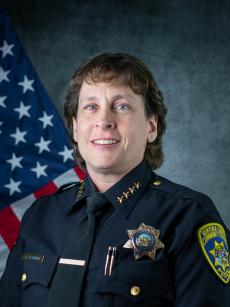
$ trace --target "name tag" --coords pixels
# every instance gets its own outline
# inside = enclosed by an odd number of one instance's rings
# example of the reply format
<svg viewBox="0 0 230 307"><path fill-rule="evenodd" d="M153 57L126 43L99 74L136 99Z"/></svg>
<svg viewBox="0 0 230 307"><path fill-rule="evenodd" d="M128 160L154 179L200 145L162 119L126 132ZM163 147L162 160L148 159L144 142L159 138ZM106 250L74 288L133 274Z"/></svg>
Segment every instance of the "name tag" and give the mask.
<svg viewBox="0 0 230 307"><path fill-rule="evenodd" d="M85 260L70 259L64 258L60 258L59 263L60 264L72 265L79 266L84 266L85 264Z"/></svg>
<svg viewBox="0 0 230 307"><path fill-rule="evenodd" d="M43 255L41 255L33 253L24 253L21 257L21 259L25 261L28 260L38 262L43 263L45 259L45 256Z"/></svg>

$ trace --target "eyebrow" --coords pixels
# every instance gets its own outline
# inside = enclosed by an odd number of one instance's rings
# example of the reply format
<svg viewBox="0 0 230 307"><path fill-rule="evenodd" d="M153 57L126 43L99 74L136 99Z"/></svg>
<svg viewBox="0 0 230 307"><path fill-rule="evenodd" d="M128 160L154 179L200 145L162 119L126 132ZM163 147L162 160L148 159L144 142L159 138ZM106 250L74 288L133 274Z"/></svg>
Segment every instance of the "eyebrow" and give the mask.
<svg viewBox="0 0 230 307"><path fill-rule="evenodd" d="M114 99L112 100L118 100L124 98L130 98L130 96L128 95L115 95L111 97Z"/></svg>
<svg viewBox="0 0 230 307"><path fill-rule="evenodd" d="M117 94L119 95L114 95L112 96L112 100L117 100L125 98L130 98L130 96L128 95L123 95ZM85 101L83 100L91 101L98 100L97 96L88 96L90 97L86 97L86 98L87 99L83 98L79 101Z"/></svg>

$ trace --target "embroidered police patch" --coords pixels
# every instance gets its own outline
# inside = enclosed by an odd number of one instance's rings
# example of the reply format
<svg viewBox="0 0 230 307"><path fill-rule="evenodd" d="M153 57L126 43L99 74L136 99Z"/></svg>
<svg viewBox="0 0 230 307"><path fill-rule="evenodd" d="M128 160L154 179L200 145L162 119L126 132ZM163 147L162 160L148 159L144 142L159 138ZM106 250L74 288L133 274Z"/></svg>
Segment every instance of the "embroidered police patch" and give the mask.
<svg viewBox="0 0 230 307"><path fill-rule="evenodd" d="M217 275L223 282L227 284L230 279L230 258L228 245L224 228L220 224L216 223L208 223L199 228L198 232L198 236L201 247L204 254L208 262L214 271Z"/></svg>

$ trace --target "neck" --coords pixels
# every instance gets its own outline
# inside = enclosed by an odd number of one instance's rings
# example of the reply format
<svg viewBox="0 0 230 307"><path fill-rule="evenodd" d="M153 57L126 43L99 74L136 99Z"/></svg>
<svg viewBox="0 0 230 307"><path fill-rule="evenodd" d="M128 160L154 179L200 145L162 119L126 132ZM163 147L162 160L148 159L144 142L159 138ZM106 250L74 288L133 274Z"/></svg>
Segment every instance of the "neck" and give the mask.
<svg viewBox="0 0 230 307"><path fill-rule="evenodd" d="M88 172L95 185L99 192L103 193L104 192L114 185L116 183L123 177L127 174L110 174L95 172L89 169L87 169Z"/></svg>

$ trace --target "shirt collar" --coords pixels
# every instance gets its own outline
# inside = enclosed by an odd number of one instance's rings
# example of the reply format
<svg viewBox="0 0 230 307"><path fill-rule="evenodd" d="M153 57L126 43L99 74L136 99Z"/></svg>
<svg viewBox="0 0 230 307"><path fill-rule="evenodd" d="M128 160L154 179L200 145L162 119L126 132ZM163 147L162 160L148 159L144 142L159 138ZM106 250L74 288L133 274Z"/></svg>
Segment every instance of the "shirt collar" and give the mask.
<svg viewBox="0 0 230 307"><path fill-rule="evenodd" d="M127 218L139 200L142 196L148 185L151 179L152 174L150 169L144 160L140 164L133 169L115 184L104 193L106 197L116 210L126 218ZM83 199L84 199L92 193L97 191L95 186L93 182L88 173L87 172L84 182L81 183L77 194L75 191L75 196L69 204L67 208L65 208L64 213L67 214L71 212L73 208L77 208L81 204Z"/></svg>
<svg viewBox="0 0 230 307"><path fill-rule="evenodd" d="M147 165L145 161L142 161L138 166L133 169L120 180L104 193L105 195L115 208L126 218L127 218L137 203L139 199L143 196L143 194L147 187L151 179L151 170Z"/></svg>

